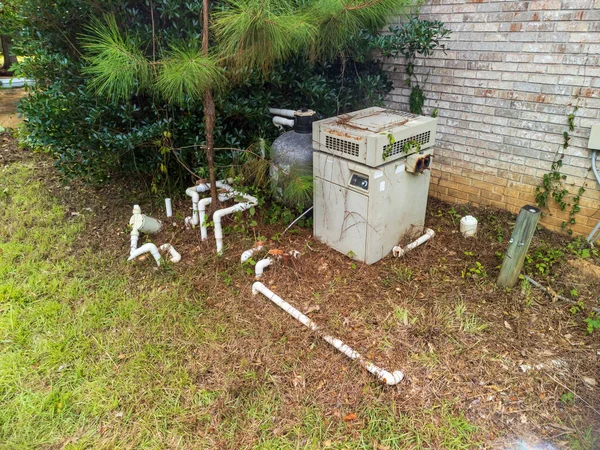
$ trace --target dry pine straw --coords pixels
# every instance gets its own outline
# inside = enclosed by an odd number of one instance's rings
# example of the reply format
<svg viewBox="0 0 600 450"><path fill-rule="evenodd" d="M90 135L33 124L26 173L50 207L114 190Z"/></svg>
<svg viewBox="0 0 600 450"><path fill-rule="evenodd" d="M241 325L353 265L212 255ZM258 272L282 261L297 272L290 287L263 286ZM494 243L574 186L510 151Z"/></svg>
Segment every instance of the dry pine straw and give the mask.
<svg viewBox="0 0 600 450"><path fill-rule="evenodd" d="M554 380L558 379L592 405L598 405L598 389L588 389L581 380L585 376L598 379L598 336L586 333L583 316L570 314L568 306L553 302L538 291L528 293L534 304L526 307L526 297L518 286L509 293L493 285L500 261L496 253L505 250L514 217L502 211L470 208L468 212L481 219L480 232L476 239L464 239L446 213L451 206L431 199L427 224L438 233L433 241L399 260L388 257L373 266L359 264L317 242L306 229L284 236L280 242L270 242L268 247L301 251L303 256L286 264L281 260L267 269L262 282L301 311L312 311L309 316L326 330L388 370L402 369L408 377L397 388L381 387L381 399L395 401L400 412L427 408L445 401L458 401L455 407L466 412L469 419L491 431L491 436L535 434L546 439L564 431L556 423L598 424L599 417L581 400L567 410L559 397L568 391ZM223 321L234 322L249 334L242 341L223 344L232 361L242 358L259 371L266 371L278 382L285 402L300 405L308 398L333 414L341 408L349 411L365 401L363 386L376 384L372 376L335 351L262 296L251 296L252 276L239 266L239 254L253 245L252 237L226 236L226 257L214 257L214 241L199 242L197 230L172 235L174 245L184 253L184 264L197 265L194 280L200 290L208 294L207 304L219 310ZM566 283L578 286L580 297L591 304L600 290L600 280L582 281L570 265L561 262L552 269L557 281L553 288L568 290ZM565 246L566 239L542 230L535 238L531 251L549 241L554 246ZM552 364L552 359L562 361L563 367L521 372L520 365ZM280 227L260 226L255 233L269 237L281 231ZM467 272L480 262L488 276L473 277ZM504 244L497 241L497 224L504 228ZM187 201L178 207L185 211Z"/></svg>
<svg viewBox="0 0 600 450"><path fill-rule="evenodd" d="M306 228L284 236L279 243L269 242L270 248L302 251L302 255L285 266L281 260L267 270L262 282L301 311L313 310L309 316L323 328L388 370L403 370L407 378L396 387L382 387L372 376L324 343L263 297L250 295L253 278L239 263L239 254L254 244L252 233L225 236L226 255L219 259L214 254L214 240L200 242L199 231L168 227L151 241L158 243L171 242L183 255L183 262L167 269L191 278L213 313L216 328L220 322L237 328L237 336L226 336L212 357L199 363L192 353L187 368L204 388L228 386L227 370L251 368L261 376L267 373L278 387L282 405L280 422L285 429L286 413L299 405L315 405L327 415L338 416L344 411L352 411L370 401L394 402L398 411L409 412L448 402L489 433L483 439L534 434L542 440L570 433L575 427L600 429L600 418L590 407L599 408L598 388L585 387L583 377L598 378L598 334L588 335L581 315L572 315L566 305L554 302L535 290L524 296L519 286L507 293L493 285L500 262L495 252L504 252L514 216L494 209L455 207L462 213L469 213L481 220L478 238L465 239L457 232L458 222L447 213L452 206L431 198L426 224L437 232L435 239L399 260L388 257L371 266L359 264L317 242ZM72 212L91 206L95 216L82 240L92 249L101 249L106 255L124 259L129 245L125 226L132 204L145 194L121 182L95 189L74 183L68 193L45 173L49 188ZM600 280L583 280L573 266L561 261L550 271L554 288L566 291L576 285L581 297L590 305L600 293ZM530 252L545 244L565 248L566 238L543 230L537 233ZM127 269L132 277L147 276L152 258L137 262ZM273 236L284 228L260 224L253 235ZM573 405L565 406L559 397L570 390L578 394ZM471 277L468 270L480 262L487 276ZM546 364L547 369L522 372L521 364ZM185 199L175 203L174 210L188 213L190 203ZM376 397L365 398L366 387L375 388ZM562 367L547 366L553 359L561 361ZM503 230L503 243L498 242L498 226ZM152 213L146 205L142 203L143 212ZM238 388L229 381L229 390Z"/></svg>

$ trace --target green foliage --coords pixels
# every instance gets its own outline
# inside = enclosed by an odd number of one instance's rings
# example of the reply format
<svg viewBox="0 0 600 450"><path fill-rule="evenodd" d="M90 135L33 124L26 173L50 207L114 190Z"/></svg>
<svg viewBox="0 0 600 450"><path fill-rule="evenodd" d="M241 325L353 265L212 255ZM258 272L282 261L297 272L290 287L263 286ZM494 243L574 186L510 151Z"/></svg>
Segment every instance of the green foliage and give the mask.
<svg viewBox="0 0 600 450"><path fill-rule="evenodd" d="M23 0L2 0L0 3L0 35L5 35L12 36L16 34L21 26L22 26L23 18L20 13L20 6Z"/></svg>
<svg viewBox="0 0 600 450"><path fill-rule="evenodd" d="M563 137L562 152L553 162L551 166L550 172L543 175L541 184L536 187L535 194L536 204L541 208L548 208L548 202L551 197L562 212L570 206L568 221L562 221L561 228L572 234L571 226L576 223L576 215L581 209L579 205L581 197L585 192L585 188L581 186L572 198L572 203L567 203L567 199L569 192L564 186L564 182L568 177L561 172L564 156L564 151L569 148L571 136L568 133L574 131L574 123L575 113L579 108L575 106L572 113L567 117L568 131L563 131Z"/></svg>
<svg viewBox="0 0 600 450"><path fill-rule="evenodd" d="M157 189L166 189L179 183L189 183L189 173L178 163L178 159L200 176L207 177L202 105L193 100L199 92L198 77L188 71L201 72L207 67L195 64L199 61L194 45L184 44L199 40L198 15L202 1L192 0L183 6L176 0L162 0L154 3L156 53L161 64L151 64L152 11L146 2L91 1L59 0L54 8L48 8L44 0L30 0L22 6L26 22L22 32L28 57L19 67L19 75L34 78L37 84L20 103L20 111L25 117L24 129L20 135L25 144L50 151L63 177L81 176L90 181L106 181L111 174L138 173L148 178ZM362 59L363 49L357 46L343 58L307 63L304 54L273 66L267 78L259 69L246 71L236 84L215 93L217 120L215 131L215 163L221 176L228 175L233 164L241 166L247 163L241 153L217 148L247 148L261 139L272 141L279 133L271 123L266 107L275 105L285 108L311 107L323 117L380 104L392 86L378 62ZM131 67L124 68L126 75L125 91L136 93L129 98L109 104L94 97L86 71L91 69L90 61L81 59L83 34L88 34L94 19L106 13L114 15L118 30L110 30L110 20L97 30L105 35L105 43L119 44L124 53L109 51L120 65L124 54L138 54ZM138 69L147 79L140 51L151 68L151 88L141 93ZM154 84L158 79L163 91L178 102L169 104L158 95ZM172 134L167 147L171 151L165 152L164 131ZM116 88L116 98L124 95ZM216 3L215 12L222 8ZM194 62L185 58L192 55Z"/></svg>
<svg viewBox="0 0 600 450"><path fill-rule="evenodd" d="M563 181L567 177L559 171L562 168L564 155L562 155L552 163L551 171L543 176L542 184L536 187L535 196L536 204L542 208L547 208L549 198L553 198L561 210L565 210L567 205L564 199L568 192L563 185Z"/></svg>
<svg viewBox="0 0 600 450"><path fill-rule="evenodd" d="M550 271L553 266L564 258L564 251L543 245L536 249L533 255L527 254L525 260L525 265L526 271L530 274L535 273L539 275L546 276L550 274Z"/></svg>
<svg viewBox="0 0 600 450"><path fill-rule="evenodd" d="M488 276L487 272L484 266L479 261L475 261L474 265L462 270L462 278L468 278L466 277L472 278L476 280L481 280L487 278Z"/></svg>
<svg viewBox="0 0 600 450"><path fill-rule="evenodd" d="M285 200L286 204L297 206L297 210L303 210L312 202L313 186L313 179L312 175L293 176L288 176L289 179L283 184L283 197Z"/></svg>
<svg viewBox="0 0 600 450"><path fill-rule="evenodd" d="M445 27L444 22L423 20L417 17L413 17L400 26L390 27L387 34L375 37L370 40L371 47L377 49L385 57L396 57L401 54L406 61L407 86L411 87L409 102L410 111L415 114L422 114L426 97L414 73L414 62L416 57L420 55L426 57L430 56L437 49L446 50L443 40L449 38L451 31ZM434 111L434 118L438 113Z"/></svg>
<svg viewBox="0 0 600 450"><path fill-rule="evenodd" d="M453 224L457 224L460 220L462 216L461 215L455 208L454 206L451 206L450 210L447 213L452 221Z"/></svg>
<svg viewBox="0 0 600 450"><path fill-rule="evenodd" d="M153 70L151 66L139 48L141 42L126 33L122 35L114 16L106 15L103 21L93 18L88 28L89 34L82 36L82 45L88 56L86 61L90 64L83 68L83 73L90 76L89 88L99 94L115 101L121 100L126 101L134 95L151 86Z"/></svg>
<svg viewBox="0 0 600 450"><path fill-rule="evenodd" d="M596 248L589 248L588 245L589 245L582 237L577 237L567 245L567 248L571 254L575 255L581 259L585 259L593 257L595 258L600 257L600 251Z"/></svg>
<svg viewBox="0 0 600 450"><path fill-rule="evenodd" d="M587 325L587 329L588 333L593 334L596 330L600 330L600 316L593 312L592 311L589 315L584 321Z"/></svg>
<svg viewBox="0 0 600 450"><path fill-rule="evenodd" d="M221 57L235 70L245 72L249 70L258 69L265 74L276 64L290 58L294 54L306 48L310 41L314 39L317 33L317 27L309 22L305 14L295 9L292 2L277 0L237 0L229 2L230 6L215 14L213 26Z"/></svg>
<svg viewBox="0 0 600 450"><path fill-rule="evenodd" d="M574 394L571 392L565 392L567 393L563 393L560 397L561 402L566 405L572 405L574 401Z"/></svg>
<svg viewBox="0 0 600 450"><path fill-rule="evenodd" d="M426 98L421 86L417 84L412 87L409 99L409 108L411 112L415 114L419 114L419 115L423 113L423 108Z"/></svg>
<svg viewBox="0 0 600 450"><path fill-rule="evenodd" d="M380 29L385 25L388 18L398 14L405 8L411 5L412 1L402 0L362 1L357 0L317 0L309 3L307 10L308 20L312 23L316 23L318 27L318 33L310 48L311 53L315 56L330 59L340 54L347 54L352 52L353 41L360 40L366 36L377 35Z"/></svg>
<svg viewBox="0 0 600 450"><path fill-rule="evenodd" d="M215 58L203 55L197 44L190 47L186 46L178 47L173 46L159 66L156 88L165 100L184 106L188 100L200 100L205 90L223 86L226 80Z"/></svg>

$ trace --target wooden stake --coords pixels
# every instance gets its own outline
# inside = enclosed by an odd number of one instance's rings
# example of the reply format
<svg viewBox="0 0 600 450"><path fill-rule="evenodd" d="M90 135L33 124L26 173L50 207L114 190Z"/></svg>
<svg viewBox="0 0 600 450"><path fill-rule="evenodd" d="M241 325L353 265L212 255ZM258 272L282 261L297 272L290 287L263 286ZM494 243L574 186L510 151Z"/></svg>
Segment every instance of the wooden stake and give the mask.
<svg viewBox="0 0 600 450"><path fill-rule="evenodd" d="M527 253L541 213L541 209L528 205L524 205L521 209L516 221L515 227L513 231L497 281L497 286L512 288L517 282Z"/></svg>

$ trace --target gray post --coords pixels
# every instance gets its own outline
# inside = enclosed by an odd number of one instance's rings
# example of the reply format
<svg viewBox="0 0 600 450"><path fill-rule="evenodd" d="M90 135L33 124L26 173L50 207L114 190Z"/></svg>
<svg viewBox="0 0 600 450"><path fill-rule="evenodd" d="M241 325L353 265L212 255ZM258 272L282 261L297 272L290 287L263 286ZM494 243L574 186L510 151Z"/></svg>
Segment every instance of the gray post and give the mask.
<svg viewBox="0 0 600 450"><path fill-rule="evenodd" d="M520 211L513 231L497 281L497 286L512 288L517 282L527 253L541 213L541 209L526 204Z"/></svg>

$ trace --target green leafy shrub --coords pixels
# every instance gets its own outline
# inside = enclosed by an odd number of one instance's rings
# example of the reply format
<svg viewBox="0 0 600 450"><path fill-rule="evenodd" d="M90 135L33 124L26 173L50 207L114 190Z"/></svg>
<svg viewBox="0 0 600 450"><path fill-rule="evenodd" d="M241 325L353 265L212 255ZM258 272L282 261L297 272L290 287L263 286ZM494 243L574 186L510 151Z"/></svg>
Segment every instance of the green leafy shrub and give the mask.
<svg viewBox="0 0 600 450"><path fill-rule="evenodd" d="M35 79L37 84L21 102L20 112L26 117L22 137L25 144L46 150L52 154L61 173L67 177L83 177L92 181L104 181L113 173L137 173L152 178L155 187L162 188L168 183L188 182L189 175L183 164L203 178L207 175L205 153L200 147L205 143L202 104L182 100L179 105L167 104L151 94L139 94L133 82L129 100L111 104L99 100L92 95L89 83L84 73L88 63L81 55L82 35L95 17L108 13L116 14L116 23L130 31L130 39L151 43L153 32L157 49L146 49L156 53L170 42L199 39L198 19L202 1L193 0L184 4L175 0L156 0L152 11L147 1L106 1L101 4L87 0L58 0L51 9L44 0L31 0L23 4L23 16L27 18L23 32L24 51L29 56L18 68L19 75ZM247 157L231 149L246 148L261 138L272 141L278 134L267 112L269 106L286 108L311 107L322 117L382 103L392 86L378 62L364 58L364 49L357 46L356 59L352 54L332 62L307 64L305 58L298 57L276 67L266 79L257 70L245 73L242 82L226 92L218 93L215 99L218 119L215 131L215 147L225 149L216 151L215 164L221 175L230 173L232 165L244 165ZM213 8L218 9L221 2L214 2Z"/></svg>

